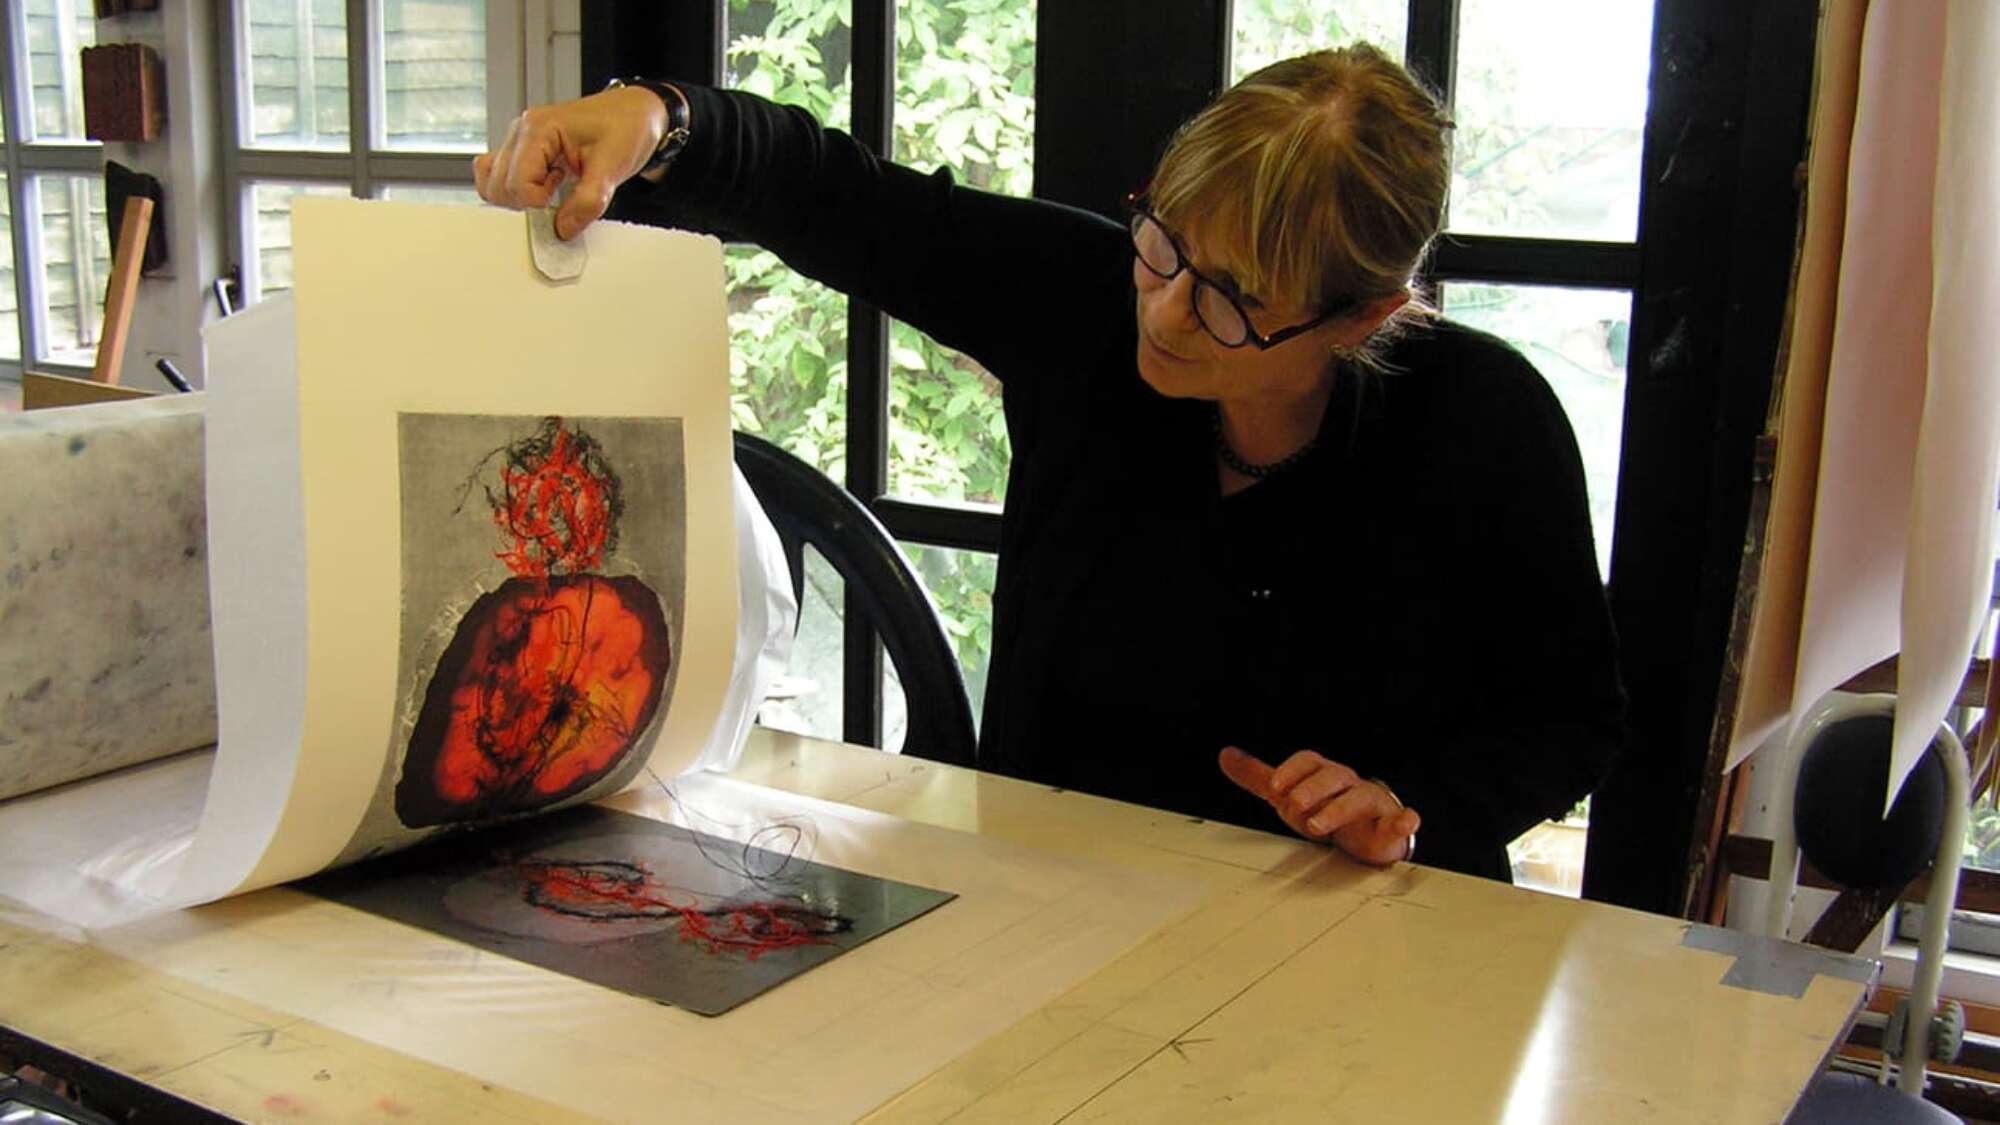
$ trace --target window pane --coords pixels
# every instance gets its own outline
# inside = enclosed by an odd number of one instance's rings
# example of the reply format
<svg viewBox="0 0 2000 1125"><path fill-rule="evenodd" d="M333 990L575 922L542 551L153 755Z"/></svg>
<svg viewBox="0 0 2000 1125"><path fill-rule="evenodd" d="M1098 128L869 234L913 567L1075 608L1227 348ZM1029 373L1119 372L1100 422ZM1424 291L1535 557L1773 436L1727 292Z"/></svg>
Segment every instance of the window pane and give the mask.
<svg viewBox="0 0 2000 1125"><path fill-rule="evenodd" d="M1507 848L1515 886L1573 898L1580 898L1588 824L1588 801L1587 797L1561 819L1546 821L1531 828L1509 844Z"/></svg>
<svg viewBox="0 0 2000 1125"><path fill-rule="evenodd" d="M477 205L481 203L476 190L469 186L457 186L413 184L389 184L380 186L379 197L386 200L409 202Z"/></svg>
<svg viewBox="0 0 2000 1125"><path fill-rule="evenodd" d="M239 10L244 12L249 112L247 145L279 148L345 150L350 142L346 0L248 0Z"/></svg>
<svg viewBox="0 0 2000 1125"><path fill-rule="evenodd" d="M45 355L39 357L57 362L87 365L94 361L96 341L102 319L104 292L111 268L102 181L93 176L45 176L36 178L42 275L38 289L46 319Z"/></svg>
<svg viewBox="0 0 2000 1125"><path fill-rule="evenodd" d="M1407 24L1407 0L1347 0L1338 3L1325 0L1235 0L1231 79L1232 83L1267 64L1318 49L1337 47L1358 40L1368 41L1399 60L1403 55Z"/></svg>
<svg viewBox="0 0 2000 1125"><path fill-rule="evenodd" d="M896 18L897 41L895 127L895 159L924 168L949 167L961 183L1013 195L1028 195L1032 187L1036 5L1032 2L976 5L952 0L899 0Z"/></svg>
<svg viewBox="0 0 2000 1125"><path fill-rule="evenodd" d="M1443 286L1443 309L1453 320L1502 336L1529 359L1552 387L1567 413L1582 454L1600 573L1608 578L1621 434L1631 300L1629 292L1452 282Z"/></svg>
<svg viewBox="0 0 2000 1125"><path fill-rule="evenodd" d="M80 49L95 44L95 16L91 0L28 0L23 8L33 138L45 140L85 140L81 90Z"/></svg>
<svg viewBox="0 0 2000 1125"><path fill-rule="evenodd" d="M486 147L486 53L484 0L381 0L383 120L385 148L480 152Z"/></svg>
<svg viewBox="0 0 2000 1125"><path fill-rule="evenodd" d="M760 434L825 472L836 482L844 482L847 384L846 297L790 271L772 253L740 245L724 253L729 291L733 422L737 429ZM844 128L850 120L849 68L851 33L841 6L755 0L730 0L725 9L725 85L808 109L826 124ZM838 689L836 685L832 736L838 737Z"/></svg>
<svg viewBox="0 0 2000 1125"><path fill-rule="evenodd" d="M948 167L960 183L1007 194L1026 195L1031 191L1034 118L1035 3L966 4L949 0L898 0L895 154L898 161L922 168ZM895 324L891 337L889 491L905 496L1000 502L1010 455L997 382L973 359L936 344L905 324Z"/></svg>
<svg viewBox="0 0 2000 1125"><path fill-rule="evenodd" d="M2000 871L2000 807L1996 807L1994 795L1989 789L1973 807L1967 821L1962 863L1967 867L1990 871Z"/></svg>
<svg viewBox="0 0 2000 1125"><path fill-rule="evenodd" d="M846 129L851 119L851 92L848 80L852 35L846 19L846 4L805 4L790 0L729 0L725 12L725 86L741 89L786 104L804 107L829 126Z"/></svg>
<svg viewBox="0 0 2000 1125"><path fill-rule="evenodd" d="M2000 809L1993 789L1988 787L1974 804L1968 817L1962 857L1964 866L2000 872ZM1946 715L1970 750L1978 736L1978 727L1989 721L2000 721L2000 716L1989 715L1983 708L1975 707ZM1995 637L2000 635L2000 615L1989 609L1983 631L1974 645L1974 655L1996 655ZM1992 552L1996 573L2000 573L2000 528L1996 528ZM1992 606L2000 609L2000 584L1996 584L1992 597ZM1951 947L1960 949L1961 943L1955 933Z"/></svg>
<svg viewBox="0 0 2000 1125"><path fill-rule="evenodd" d="M983 552L907 543L900 544L936 604L949 641L955 650L977 722L981 719L992 646L993 593L997 572L997 556Z"/></svg>
<svg viewBox="0 0 2000 1125"><path fill-rule="evenodd" d="M890 345L889 430L889 489L897 495L996 504L1003 502L1011 452L998 381L972 358L939 345L907 324L892 321Z"/></svg>
<svg viewBox="0 0 2000 1125"><path fill-rule="evenodd" d="M773 253L748 246L731 246L724 251L731 336L732 421L735 428L763 436L839 481L844 481L847 383L846 297L787 269Z"/></svg>
<svg viewBox="0 0 2000 1125"><path fill-rule="evenodd" d="M292 200L299 195L342 197L352 194L345 184L260 182L250 185L250 247L246 255L253 266L252 276L247 279L248 301L253 302L292 287L291 233L290 228Z"/></svg>
<svg viewBox="0 0 2000 1125"><path fill-rule="evenodd" d="M1454 171L1448 227L1461 232L1625 241L1636 237L1641 143L1648 98L1652 0L1546 0L1529 19L1509 0L1463 0L1460 16Z"/></svg>
<svg viewBox="0 0 2000 1125"><path fill-rule="evenodd" d="M7 176L0 171L0 360L17 361L21 359L20 324L16 284L14 247L12 242L11 199Z"/></svg>

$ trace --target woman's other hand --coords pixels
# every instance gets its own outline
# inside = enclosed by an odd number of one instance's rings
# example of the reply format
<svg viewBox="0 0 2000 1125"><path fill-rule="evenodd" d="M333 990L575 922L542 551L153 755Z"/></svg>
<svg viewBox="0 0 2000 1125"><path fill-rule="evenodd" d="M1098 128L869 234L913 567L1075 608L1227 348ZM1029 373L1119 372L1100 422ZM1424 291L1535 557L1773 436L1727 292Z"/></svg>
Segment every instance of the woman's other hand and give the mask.
<svg viewBox="0 0 2000 1125"><path fill-rule="evenodd" d="M523 209L547 206L566 177L577 181L554 220L557 236L568 240L604 214L617 187L645 167L669 127L667 109L659 96L644 87L620 86L574 101L529 109L513 120L498 150L474 158L474 183L483 200L506 208Z"/></svg>
<svg viewBox="0 0 2000 1125"><path fill-rule="evenodd" d="M1238 786L1267 801L1291 829L1308 840L1329 841L1354 859L1382 867L1406 858L1421 819L1415 810L1403 806L1385 786L1360 778L1352 769L1308 749L1297 752L1275 768L1236 747L1226 747L1218 759L1223 773Z"/></svg>

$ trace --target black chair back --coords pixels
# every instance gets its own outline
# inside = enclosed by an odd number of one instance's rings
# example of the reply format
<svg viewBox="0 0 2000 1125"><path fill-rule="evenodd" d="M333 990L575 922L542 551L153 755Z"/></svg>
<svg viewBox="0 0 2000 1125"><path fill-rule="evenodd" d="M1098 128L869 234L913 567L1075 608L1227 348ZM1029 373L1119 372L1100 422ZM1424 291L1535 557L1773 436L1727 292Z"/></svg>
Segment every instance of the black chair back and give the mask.
<svg viewBox="0 0 2000 1125"><path fill-rule="evenodd" d="M901 682L907 702L908 720L905 754L967 767L975 765L976 739L972 710L961 672L928 594L888 532L862 503L810 465L761 438L740 432L735 434L735 460L778 532L791 570L794 594L803 602L803 548L809 543L826 559L860 601L869 625L880 635Z"/></svg>

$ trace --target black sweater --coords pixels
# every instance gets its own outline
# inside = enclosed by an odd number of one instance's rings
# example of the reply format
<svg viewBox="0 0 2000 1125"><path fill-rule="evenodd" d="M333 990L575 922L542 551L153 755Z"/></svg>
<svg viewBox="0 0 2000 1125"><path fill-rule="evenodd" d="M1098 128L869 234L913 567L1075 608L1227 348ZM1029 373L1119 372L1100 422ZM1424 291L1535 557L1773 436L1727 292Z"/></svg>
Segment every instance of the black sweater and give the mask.
<svg viewBox="0 0 2000 1125"><path fill-rule="evenodd" d="M1316 451L1302 463L1225 499L1219 494L1210 403L1159 397L1137 375L1131 242L1121 225L1075 208L978 192L880 160L803 112L737 93L691 88L694 136L659 187L631 182L614 201L613 217L692 229L762 244L800 272L867 301L979 360L1001 380L1013 454L1001 536L992 657L979 750L979 768L1195 815L1283 831L1277 816L1220 774L1217 750L1234 743L1275 763L1306 747L1387 782L1422 818L1417 861L1506 879L1505 841L1579 800L1603 775L1621 741L1623 701L1574 439L1558 402L1530 364L1498 339L1441 321L1394 343L1387 374L1341 373Z"/></svg>

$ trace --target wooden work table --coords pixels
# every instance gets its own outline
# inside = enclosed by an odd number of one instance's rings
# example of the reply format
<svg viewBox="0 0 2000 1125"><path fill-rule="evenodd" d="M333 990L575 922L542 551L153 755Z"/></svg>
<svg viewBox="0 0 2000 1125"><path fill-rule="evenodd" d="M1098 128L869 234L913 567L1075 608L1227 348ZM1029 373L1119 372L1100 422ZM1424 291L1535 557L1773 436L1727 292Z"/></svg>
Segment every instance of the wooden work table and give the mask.
<svg viewBox="0 0 2000 1125"><path fill-rule="evenodd" d="M1179 890L1189 904L1126 948L1101 957L1076 985L981 1040L873 1110L871 1122L1236 1121L1780 1122L1865 1002L1872 964L1597 904L1576 902L1408 865L1371 872L1321 847L874 751L757 731L733 779L978 837L974 843L1113 867ZM586 1064L522 1069L518 1085L308 1019L305 996L330 982L273 975L252 988L212 987L182 956L79 942L0 920L0 1053L24 1052L54 1071L70 1064L101 1068L234 1118L263 1121L534 1121L602 1119L576 1111L579 1091L619 1080ZM247 973L282 954L281 925L310 914L322 929L353 912L282 887L200 909L203 954ZM585 986L517 965L479 987L570 988L564 1010L589 1018ZM617 1117L658 1120L714 1116L714 1106L636 1104ZM373 919L353 940L395 944L402 930ZM507 1018L505 998L495 998L482 1022ZM843 957L800 979L842 973Z"/></svg>

